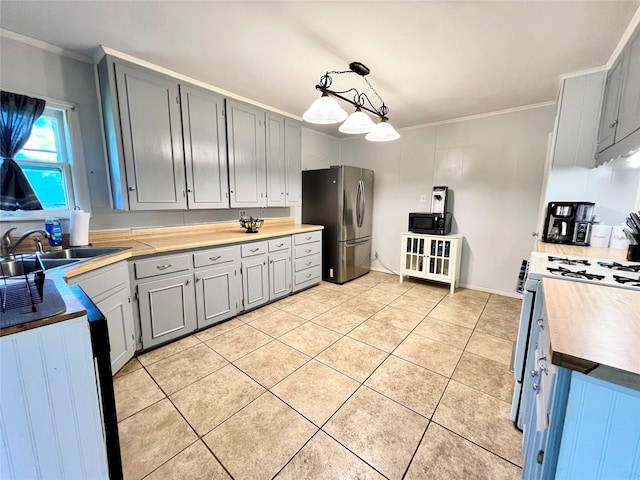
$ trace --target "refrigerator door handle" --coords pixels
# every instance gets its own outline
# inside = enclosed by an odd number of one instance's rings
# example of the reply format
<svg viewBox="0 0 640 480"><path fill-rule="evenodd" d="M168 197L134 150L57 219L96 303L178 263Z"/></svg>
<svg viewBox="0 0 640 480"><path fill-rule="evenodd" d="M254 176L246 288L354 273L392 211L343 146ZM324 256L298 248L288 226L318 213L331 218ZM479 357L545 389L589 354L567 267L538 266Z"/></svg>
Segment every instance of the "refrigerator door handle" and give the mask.
<svg viewBox="0 0 640 480"><path fill-rule="evenodd" d="M363 226L365 213L366 213L366 197L365 186L364 181L360 180L361 188L361 205L360 222L358 226L361 227Z"/></svg>
<svg viewBox="0 0 640 480"><path fill-rule="evenodd" d="M361 218L360 219L361 211L361 183L359 180L358 183L356 193L356 209L355 207L356 213L356 226L360 228Z"/></svg>
<svg viewBox="0 0 640 480"><path fill-rule="evenodd" d="M345 246L348 247L353 247L366 243L370 241L370 239L363 239L365 240L360 240L352 242L345 242Z"/></svg>

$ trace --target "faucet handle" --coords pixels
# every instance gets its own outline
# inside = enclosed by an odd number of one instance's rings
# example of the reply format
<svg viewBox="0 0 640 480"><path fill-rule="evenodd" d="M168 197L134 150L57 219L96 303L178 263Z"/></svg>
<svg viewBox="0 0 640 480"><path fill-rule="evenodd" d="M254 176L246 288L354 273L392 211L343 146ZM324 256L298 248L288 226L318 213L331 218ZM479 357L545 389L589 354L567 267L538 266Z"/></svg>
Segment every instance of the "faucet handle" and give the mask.
<svg viewBox="0 0 640 480"><path fill-rule="evenodd" d="M9 254L12 247L12 243L10 235L12 231L16 229L18 227L13 227L9 229L2 235L1 245L2 255L5 256Z"/></svg>

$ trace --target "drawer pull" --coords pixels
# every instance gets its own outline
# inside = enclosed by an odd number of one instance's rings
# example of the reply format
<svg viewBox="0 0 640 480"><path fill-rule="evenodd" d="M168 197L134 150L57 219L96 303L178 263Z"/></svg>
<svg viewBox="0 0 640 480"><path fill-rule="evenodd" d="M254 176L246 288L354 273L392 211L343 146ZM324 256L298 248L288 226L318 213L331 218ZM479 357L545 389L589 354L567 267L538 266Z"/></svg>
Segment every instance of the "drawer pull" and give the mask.
<svg viewBox="0 0 640 480"><path fill-rule="evenodd" d="M173 265L171 264L166 264L162 265L157 265L156 268L160 270L164 270L171 267Z"/></svg>
<svg viewBox="0 0 640 480"><path fill-rule="evenodd" d="M536 383L533 383L532 385L532 389L535 391L537 391L539 387L540 386Z"/></svg>
<svg viewBox="0 0 640 480"><path fill-rule="evenodd" d="M258 246L257 248L251 249L250 250L249 248L250 252L256 252L260 250L260 249Z"/></svg>
<svg viewBox="0 0 640 480"><path fill-rule="evenodd" d="M304 264L307 266L313 265L312 264L313 262L311 261L309 261Z"/></svg>
<svg viewBox="0 0 640 480"><path fill-rule="evenodd" d="M311 253L312 251L312 249L309 249L305 250L305 253Z"/></svg>
<svg viewBox="0 0 640 480"><path fill-rule="evenodd" d="M539 372L536 370L532 370L531 372L531 376L534 377L536 377L537 376Z"/></svg>
<svg viewBox="0 0 640 480"><path fill-rule="evenodd" d="M312 273L308 273L307 275L306 273L306 278L310 278L313 274Z"/></svg>
<svg viewBox="0 0 640 480"><path fill-rule="evenodd" d="M548 374L548 369L546 366L546 356L545 356L538 358L537 363L538 367L546 374Z"/></svg>
<svg viewBox="0 0 640 480"><path fill-rule="evenodd" d="M212 261L215 261L221 258L221 255L216 255L218 256L212 256L208 258Z"/></svg>
<svg viewBox="0 0 640 480"><path fill-rule="evenodd" d="M276 247L280 248L280 247L284 246L284 243L279 243L281 244L276 244Z"/></svg>
<svg viewBox="0 0 640 480"><path fill-rule="evenodd" d="M537 325L543 330L544 330L544 322L542 318L540 318L536 320Z"/></svg>
<svg viewBox="0 0 640 480"><path fill-rule="evenodd" d="M188 278L185 283L185 285L189 285L191 282L190 278L189 280Z"/></svg>
<svg viewBox="0 0 640 480"><path fill-rule="evenodd" d="M308 236L304 238L306 239L304 240L310 240L314 237L310 236Z"/></svg>

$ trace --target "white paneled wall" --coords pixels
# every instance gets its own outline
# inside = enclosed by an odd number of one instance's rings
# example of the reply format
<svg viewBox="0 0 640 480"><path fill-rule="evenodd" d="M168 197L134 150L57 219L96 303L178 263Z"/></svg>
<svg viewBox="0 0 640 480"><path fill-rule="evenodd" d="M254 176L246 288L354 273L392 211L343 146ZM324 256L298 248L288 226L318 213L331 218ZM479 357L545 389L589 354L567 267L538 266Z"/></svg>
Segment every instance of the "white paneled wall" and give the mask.
<svg viewBox="0 0 640 480"><path fill-rule="evenodd" d="M596 168L590 169L577 167L553 168L549 176L546 197L546 201L590 201L596 203L595 212L601 215L602 223L610 225L621 225L630 212L636 209L636 200L640 190L640 158L634 157L620 157Z"/></svg>
<svg viewBox="0 0 640 480"><path fill-rule="evenodd" d="M546 106L458 122L401 131L401 140L377 144L360 138L343 140L331 139L309 130L304 138L325 144L325 151L332 150L325 143L340 145L340 163L370 168L375 171L374 194L373 251L377 250L384 265L398 273L400 232L406 231L408 213L412 211L430 211L429 196L434 185L448 185L453 191L454 232L465 236L460 284L490 291L513 293L521 261L529 256L532 244L531 232L535 231L542 183L548 134L553 128L556 106ZM323 168L335 163L333 157L328 163L315 154L309 159L303 146L303 169ZM427 203L420 203L420 194L427 194ZM373 268L382 269L380 262L373 262Z"/></svg>

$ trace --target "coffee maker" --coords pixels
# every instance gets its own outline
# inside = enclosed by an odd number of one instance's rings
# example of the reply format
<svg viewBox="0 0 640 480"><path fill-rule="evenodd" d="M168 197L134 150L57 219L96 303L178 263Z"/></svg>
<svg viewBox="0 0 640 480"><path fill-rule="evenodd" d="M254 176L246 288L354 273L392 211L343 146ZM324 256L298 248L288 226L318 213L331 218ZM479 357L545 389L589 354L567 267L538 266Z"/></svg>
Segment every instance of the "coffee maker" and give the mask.
<svg viewBox="0 0 640 480"><path fill-rule="evenodd" d="M448 213L447 205L448 190L448 186L434 186L432 192L431 213L437 213L444 214Z"/></svg>
<svg viewBox="0 0 640 480"><path fill-rule="evenodd" d="M547 208L547 212L544 226L543 241L549 243L553 243L583 245L589 245L593 213L595 203L591 202L550 202Z"/></svg>

